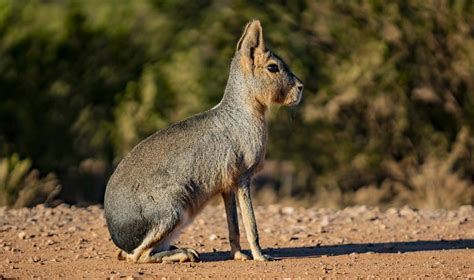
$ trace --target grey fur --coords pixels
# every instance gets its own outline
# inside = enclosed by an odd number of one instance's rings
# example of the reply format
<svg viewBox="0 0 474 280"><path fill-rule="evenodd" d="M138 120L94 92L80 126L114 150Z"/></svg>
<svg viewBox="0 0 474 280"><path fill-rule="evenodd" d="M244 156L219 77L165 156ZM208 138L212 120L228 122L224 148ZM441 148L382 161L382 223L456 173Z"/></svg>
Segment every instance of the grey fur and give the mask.
<svg viewBox="0 0 474 280"><path fill-rule="evenodd" d="M252 21L247 26L231 64L229 78L222 101L212 109L198 114L155 133L137 145L121 162L110 179L106 189L104 206L106 220L113 242L135 261L153 262L148 257L154 253L168 251L174 234L198 213L210 198L222 193L226 203L232 251L235 258L242 258L239 240L235 196L239 201L254 259L268 259L261 254L249 190L251 178L263 161L265 154L267 138L267 127L265 113L271 102L286 104L297 104L302 97L302 84L289 70L284 62L264 47L262 30L259 21ZM270 73L265 67L269 61L278 65L281 73Z"/></svg>

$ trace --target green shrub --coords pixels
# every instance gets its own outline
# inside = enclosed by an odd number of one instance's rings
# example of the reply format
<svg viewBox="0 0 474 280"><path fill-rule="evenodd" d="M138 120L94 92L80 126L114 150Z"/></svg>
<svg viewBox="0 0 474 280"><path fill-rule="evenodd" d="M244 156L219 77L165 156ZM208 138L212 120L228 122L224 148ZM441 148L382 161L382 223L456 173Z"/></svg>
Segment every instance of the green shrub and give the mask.
<svg viewBox="0 0 474 280"><path fill-rule="evenodd" d="M21 160L17 154L13 154L12 156L4 158L0 158L0 206L12 206L16 208L35 205L39 203L44 203L49 204L58 195L61 188L57 180L53 174L49 174L44 178L40 178L38 170L30 170L31 164L31 160L27 159Z"/></svg>
<svg viewBox="0 0 474 280"><path fill-rule="evenodd" d="M459 204L474 203L472 196L454 194L473 192L474 158L465 153L446 169L444 162L451 156L459 134L465 135L464 149L472 152L474 132L474 1L353 1L311 0L278 2L270 1L169 1L147 0L125 1L0 1L0 155L4 158L15 153L32 160L28 168L54 173L64 185L62 197L73 203L92 196L99 203L98 195L87 195L103 190L109 170L139 141L162 127L214 106L221 97L226 83L229 63L244 24L252 18L261 19L269 46L287 61L295 74L305 82L305 92L302 104L294 109L273 108L271 112L268 157L272 162L293 166L291 175L275 175L263 185L274 190L276 199L286 196L305 200L309 203L328 203L333 206L357 203L371 203L368 198L379 204L406 203L427 207L453 207ZM107 171L91 180L79 170L81 163L88 160L103 163ZM405 176L404 180L395 180L389 166L397 166ZM435 188L423 182L433 172L439 177ZM449 203L434 197L443 193L451 194Z"/></svg>

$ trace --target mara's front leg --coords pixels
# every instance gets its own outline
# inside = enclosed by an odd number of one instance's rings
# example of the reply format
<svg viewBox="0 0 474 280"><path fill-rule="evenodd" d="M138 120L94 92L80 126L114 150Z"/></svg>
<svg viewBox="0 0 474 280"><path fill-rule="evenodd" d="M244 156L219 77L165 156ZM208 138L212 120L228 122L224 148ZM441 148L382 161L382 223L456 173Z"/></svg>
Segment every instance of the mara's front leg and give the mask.
<svg viewBox="0 0 474 280"><path fill-rule="evenodd" d="M237 195L242 216L243 223L245 228L246 234L250 247L252 254L254 260L265 261L273 260L270 256L263 254L259 243L258 231L257 229L255 217L251 200L250 191L250 184L244 184L246 185L239 186L237 191Z"/></svg>
<svg viewBox="0 0 474 280"><path fill-rule="evenodd" d="M240 235L239 230L237 210L236 206L235 193L231 191L227 193L222 193L223 198L226 212L227 220L229 235L229 241L231 249L231 258L238 260L247 260L250 258L241 251L240 242Z"/></svg>

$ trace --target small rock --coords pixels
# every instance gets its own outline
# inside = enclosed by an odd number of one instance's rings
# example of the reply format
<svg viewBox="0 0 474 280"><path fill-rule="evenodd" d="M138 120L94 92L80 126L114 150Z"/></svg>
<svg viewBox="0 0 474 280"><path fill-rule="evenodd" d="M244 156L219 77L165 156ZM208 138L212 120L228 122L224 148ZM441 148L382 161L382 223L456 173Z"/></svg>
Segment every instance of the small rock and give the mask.
<svg viewBox="0 0 474 280"><path fill-rule="evenodd" d="M371 214L367 216L366 219L367 221L371 221L371 222L379 220L379 217L375 214Z"/></svg>
<svg viewBox="0 0 474 280"><path fill-rule="evenodd" d="M473 206L471 205L464 205L459 208L459 212L462 214L463 214L467 213L466 214L473 211Z"/></svg>
<svg viewBox="0 0 474 280"><path fill-rule="evenodd" d="M29 258L29 262L37 263L38 262L42 259L41 258L37 256L34 256Z"/></svg>
<svg viewBox="0 0 474 280"><path fill-rule="evenodd" d="M281 213L284 214L289 215L294 213L294 208L292 207L284 207L281 209Z"/></svg>
<svg viewBox="0 0 474 280"><path fill-rule="evenodd" d="M71 228L70 226L67 230L68 233L72 233L77 231L77 227L73 226Z"/></svg>
<svg viewBox="0 0 474 280"><path fill-rule="evenodd" d="M417 215L417 209L411 208L409 206L405 206L400 210L400 214L403 216L407 216L408 217Z"/></svg>
<svg viewBox="0 0 474 280"><path fill-rule="evenodd" d="M318 233L324 233L328 232L326 228L327 227L321 226L317 228L316 231Z"/></svg>
<svg viewBox="0 0 474 280"><path fill-rule="evenodd" d="M462 218L458 221L459 226L460 225L462 225L468 222L468 218L466 217L464 217Z"/></svg>
<svg viewBox="0 0 474 280"><path fill-rule="evenodd" d="M395 208L391 208L387 209L386 213L390 215L394 215L399 216L399 210Z"/></svg>
<svg viewBox="0 0 474 280"><path fill-rule="evenodd" d="M320 221L320 226L323 227L328 226L330 222L330 220L328 216L326 215L327 216L323 216L321 223Z"/></svg>
<svg viewBox="0 0 474 280"><path fill-rule="evenodd" d="M360 214L361 213L367 212L369 210L367 206L365 205L361 205L363 206L354 207L354 210Z"/></svg>
<svg viewBox="0 0 474 280"><path fill-rule="evenodd" d="M209 237L209 240L213 241L217 239L219 237L215 234L211 234Z"/></svg>
<svg viewBox="0 0 474 280"><path fill-rule="evenodd" d="M26 237L26 233L23 231L19 233L18 236L20 239L25 239Z"/></svg>
<svg viewBox="0 0 474 280"><path fill-rule="evenodd" d="M336 238L335 241L337 244L343 244L344 243L344 239L342 238Z"/></svg>

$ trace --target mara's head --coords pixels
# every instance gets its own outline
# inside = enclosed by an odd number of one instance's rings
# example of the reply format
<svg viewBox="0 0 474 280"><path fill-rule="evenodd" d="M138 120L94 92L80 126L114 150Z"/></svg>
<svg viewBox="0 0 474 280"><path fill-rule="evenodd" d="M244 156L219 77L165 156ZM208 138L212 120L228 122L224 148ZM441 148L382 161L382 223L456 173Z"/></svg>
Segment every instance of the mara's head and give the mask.
<svg viewBox="0 0 474 280"><path fill-rule="evenodd" d="M265 46L262 27L258 20L253 20L247 24L241 37L237 44L236 52L233 63L235 63L239 70L244 76L244 80L249 88L253 98L261 104L270 105L270 103L276 103L289 106L298 104L302 98L303 88L303 84L290 70L283 60Z"/></svg>

